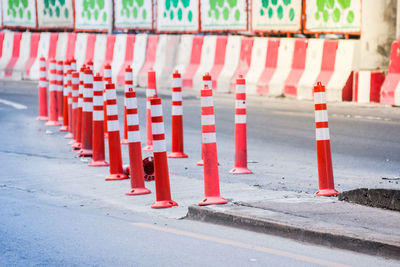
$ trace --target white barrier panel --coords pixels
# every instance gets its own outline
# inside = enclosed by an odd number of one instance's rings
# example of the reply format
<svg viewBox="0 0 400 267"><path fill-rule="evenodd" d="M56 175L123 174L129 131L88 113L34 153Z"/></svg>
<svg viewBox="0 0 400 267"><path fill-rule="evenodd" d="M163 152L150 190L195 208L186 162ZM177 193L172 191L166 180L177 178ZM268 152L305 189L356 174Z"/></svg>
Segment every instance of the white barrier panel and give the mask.
<svg viewBox="0 0 400 267"><path fill-rule="evenodd" d="M306 8L306 27L307 31L316 32L361 32L361 0L348 0L346 1L307 1Z"/></svg>
<svg viewBox="0 0 400 267"><path fill-rule="evenodd" d="M61 32L58 34L58 38L56 50L56 60L59 61L64 61L66 57L66 53L68 41L68 33L66 32Z"/></svg>
<svg viewBox="0 0 400 267"><path fill-rule="evenodd" d="M85 30L106 31L111 32L112 28L113 14L113 0L105 0L97 1L97 5L94 0L88 2L87 0L75 0L75 29L80 30Z"/></svg>
<svg viewBox="0 0 400 267"><path fill-rule="evenodd" d="M360 40L339 40L338 47L335 60L335 68L333 74L330 79L326 87L326 95L327 101L342 101L342 93L351 74L353 70L355 70L358 65L358 53L360 45Z"/></svg>
<svg viewBox="0 0 400 267"><path fill-rule="evenodd" d="M241 36L229 36L226 49L225 59L225 63L223 68L218 78L217 85L217 90L220 92L230 92L231 86L231 81L234 74L238 66L239 62L241 43Z"/></svg>
<svg viewBox="0 0 400 267"><path fill-rule="evenodd" d="M153 8L152 1L145 1L114 1L114 22L115 28L120 29L152 29L153 27L152 22L153 24Z"/></svg>
<svg viewBox="0 0 400 267"><path fill-rule="evenodd" d="M156 54L156 60L154 64L153 68L156 73L157 85L158 88L168 88L171 84L173 68L175 65L175 61L177 52L177 48L179 44L179 36L175 35L160 35L159 37Z"/></svg>
<svg viewBox="0 0 400 267"><path fill-rule="evenodd" d="M187 32L189 31L194 32L199 30L199 5L198 1L190 1L187 0L183 1L158 1L157 6L157 31L165 31L169 32L174 31Z"/></svg>
<svg viewBox="0 0 400 267"><path fill-rule="evenodd" d="M107 35L105 34L96 34L96 39L94 53L93 61L94 73L95 73L99 72L105 60L106 47L107 39Z"/></svg>
<svg viewBox="0 0 400 267"><path fill-rule="evenodd" d="M38 47L38 51L36 59L33 64L30 71L29 79L32 80L38 80L39 78L39 65L40 57L45 57L47 61L48 59L50 44L50 33L48 32L43 32L40 34L40 38Z"/></svg>
<svg viewBox="0 0 400 267"><path fill-rule="evenodd" d="M133 83L136 87L138 84L138 76L141 69L145 61L147 44L147 39L148 35L146 34L137 34L135 39L134 54L132 66L133 72Z"/></svg>
<svg viewBox="0 0 400 267"><path fill-rule="evenodd" d="M87 40L88 34L86 33L77 33L76 41L75 46L75 52L74 57L76 60L77 66L77 70L80 70L81 66L85 63L86 53Z"/></svg>
<svg viewBox="0 0 400 267"><path fill-rule="evenodd" d="M2 5L3 19L3 26L18 26L23 27L36 28L36 1L29 0L19 1L1 1Z"/></svg>
<svg viewBox="0 0 400 267"><path fill-rule="evenodd" d="M256 94L257 88L257 83L260 77L264 70L266 63L267 50L268 42L268 38L259 37L255 37L254 40L252 52L251 57L251 63L248 71L245 77L246 81L246 90L248 94Z"/></svg>
<svg viewBox="0 0 400 267"><path fill-rule="evenodd" d="M191 55L192 44L193 40L193 35L181 35L180 37L180 41L177 54L176 67L175 65L174 70L178 70L181 75L185 74L186 69L189 64Z"/></svg>
<svg viewBox="0 0 400 267"><path fill-rule="evenodd" d="M112 77L113 81L117 82L117 77L123 65L125 60L126 50L127 35L125 34L118 34L117 33L116 38L114 45L113 56L113 60L111 64L112 73Z"/></svg>
<svg viewBox="0 0 400 267"><path fill-rule="evenodd" d="M291 38L280 38L280 43L278 55L277 67L270 81L269 86L269 96L279 96L283 94L286 79L289 74L291 70L292 63L294 50L295 39Z"/></svg>
<svg viewBox="0 0 400 267"><path fill-rule="evenodd" d="M313 100L313 87L318 76L321 70L322 57L323 53L324 39L309 39L306 57L305 69L299 81L297 95L298 99L304 99Z"/></svg>
<svg viewBox="0 0 400 267"><path fill-rule="evenodd" d="M64 28L74 28L74 22L73 18L74 18L72 1L57 1L41 0L37 0L38 16L38 28L56 28L60 29Z"/></svg>
<svg viewBox="0 0 400 267"><path fill-rule="evenodd" d="M202 49L201 59L200 64L193 78L193 89L200 91L202 89L203 83L203 77L206 72L210 72L210 71L214 64L216 47L217 36L215 35L209 35L204 37Z"/></svg>
<svg viewBox="0 0 400 267"><path fill-rule="evenodd" d="M0 70L2 73L5 69L12 56L13 49L14 33L15 32L7 31L6 30L3 42L2 55L0 59Z"/></svg>
<svg viewBox="0 0 400 267"><path fill-rule="evenodd" d="M253 0L252 5L251 20L252 30L257 31L269 31L273 30L288 31L297 31L301 30L302 0L284 1L271 1Z"/></svg>
<svg viewBox="0 0 400 267"><path fill-rule="evenodd" d="M247 30L247 0L238 0L236 1L221 1L217 4L218 1L200 1L201 7L201 30Z"/></svg>
<svg viewBox="0 0 400 267"><path fill-rule="evenodd" d="M26 71L25 67L26 63L28 60L30 55L31 43L31 32L24 32L22 34L20 48L20 54L18 59L14 67L14 69L12 75L12 79L15 80L22 80L24 72Z"/></svg>

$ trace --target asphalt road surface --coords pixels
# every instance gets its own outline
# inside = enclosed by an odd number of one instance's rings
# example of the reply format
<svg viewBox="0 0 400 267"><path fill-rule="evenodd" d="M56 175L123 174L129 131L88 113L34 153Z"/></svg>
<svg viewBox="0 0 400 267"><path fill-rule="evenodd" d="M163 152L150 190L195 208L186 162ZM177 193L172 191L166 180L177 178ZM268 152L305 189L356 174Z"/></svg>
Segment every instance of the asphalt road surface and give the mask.
<svg viewBox="0 0 400 267"><path fill-rule="evenodd" d="M86 162L76 158L57 129L43 127L44 123L33 120L37 114L37 89L33 84L4 83L0 89L0 217L0 266L7 266L257 266L397 266L400 262L377 257L302 243L277 237L220 226L185 220L178 208L156 211L149 208L154 199L154 194L139 198L123 196L129 188L129 181L104 182L107 170L103 168L88 168ZM282 99L250 98L248 102L248 144L249 166L256 174L245 176L232 176L227 173L233 166L234 96L221 95L216 97L216 124L221 183L233 187L243 184L276 190L312 193L317 189L313 108L313 103ZM328 105L336 186L340 190L362 187L376 187L399 188L395 181L381 178L398 178L400 169L399 138L398 133L400 129L399 109L374 105L361 106L347 103ZM200 158L200 115L199 100L195 94L188 94L184 101L185 149L190 159L169 160L173 195L180 204L178 195L191 194L199 201L203 193L201 188L194 194L187 187L202 184L202 169L194 165ZM170 131L170 98L166 92L161 92L163 103L167 136ZM144 142L144 89L138 89L142 136ZM127 162L126 146L123 148L124 162ZM117 99L122 112L122 95ZM146 183L153 191L155 183Z"/></svg>

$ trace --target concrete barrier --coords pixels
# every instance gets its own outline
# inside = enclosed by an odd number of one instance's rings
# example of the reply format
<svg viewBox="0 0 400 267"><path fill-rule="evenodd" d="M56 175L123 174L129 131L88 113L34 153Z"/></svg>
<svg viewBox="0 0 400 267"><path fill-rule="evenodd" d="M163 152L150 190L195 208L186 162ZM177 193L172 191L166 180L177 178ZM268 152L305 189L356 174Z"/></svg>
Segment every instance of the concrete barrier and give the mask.
<svg viewBox="0 0 400 267"><path fill-rule="evenodd" d="M228 36L217 36L215 54L214 59L214 63L210 71L209 72L212 78L212 85L214 90L218 89L217 88L217 83L219 76L222 71L225 64L226 54L227 44L228 40Z"/></svg>
<svg viewBox="0 0 400 267"><path fill-rule="evenodd" d="M114 57L113 64L117 65L116 66L112 67L113 79L115 79L116 80L118 84L124 84L125 78L125 70L127 66L131 66L133 61L134 54L135 38L136 36L133 34L127 34L121 39L125 39L125 45L119 43L124 41L123 40L119 39L119 35L117 35L114 52ZM119 57L123 58L122 64L118 68L118 65ZM120 55L122 52L118 50L120 49L117 47L122 47L124 52L126 52L124 54ZM115 61L117 62L115 64L114 61Z"/></svg>
<svg viewBox="0 0 400 267"><path fill-rule="evenodd" d="M158 42L157 51L157 55L156 60L153 67L156 73L156 82L158 88L167 88L171 87L172 81L172 75L176 61L177 50L179 43L179 36L175 35L160 35L160 38Z"/></svg>
<svg viewBox="0 0 400 267"><path fill-rule="evenodd" d="M251 56L250 65L246 75L246 69L244 68L237 74L241 74L245 77L246 81L246 90L248 94L256 94L258 81L265 67L266 63L267 52L268 46L268 38L259 37L255 37L253 45L251 52Z"/></svg>
<svg viewBox="0 0 400 267"><path fill-rule="evenodd" d="M133 84L137 86L138 84L138 75L145 61L146 57L146 51L148 35L146 34L137 34L135 38L134 52L133 59L132 67L133 71Z"/></svg>
<svg viewBox="0 0 400 267"><path fill-rule="evenodd" d="M353 70L355 70L359 64L359 60L358 53L360 45L360 40L339 40L338 47L336 53L335 65L333 73L329 81L326 85L326 93L327 101L331 102L334 101L351 101L353 96L352 92L353 86Z"/></svg>
<svg viewBox="0 0 400 267"><path fill-rule="evenodd" d="M223 67L216 81L217 91L222 92L229 92L231 88L231 81L239 63L239 58L240 54L242 37L240 36L229 36L227 41L225 53L225 62Z"/></svg>
<svg viewBox="0 0 400 267"><path fill-rule="evenodd" d="M295 39L291 38L281 38L279 46L278 53L277 65L275 71L270 80L269 83L264 84L264 81L259 81L258 90L264 90L268 91L268 96L279 96L283 95L286 80L291 70L293 58Z"/></svg>
<svg viewBox="0 0 400 267"><path fill-rule="evenodd" d="M236 79L240 76L238 75L243 75L243 77L245 77L249 69L251 63L252 51L254 40L253 38L248 37L244 37L241 41L240 54L239 58L239 62L235 71L231 79L230 91L233 92L235 91L235 87Z"/></svg>
<svg viewBox="0 0 400 267"><path fill-rule="evenodd" d="M96 39L94 49L94 53L92 58L94 71L92 72L95 73L100 72L101 68L102 68L105 61L105 57L107 49L107 35L103 34L96 34ZM87 53L86 57L88 57L89 50L87 48Z"/></svg>
<svg viewBox="0 0 400 267"><path fill-rule="evenodd" d="M11 79L16 80L21 80L23 77L24 72L26 72L25 66L29 59L30 54L32 37L32 33L30 32L25 32L23 33L22 33L19 56L17 60L13 69Z"/></svg>
<svg viewBox="0 0 400 267"><path fill-rule="evenodd" d="M40 37L37 56L30 70L30 72L29 79L34 80L38 80L39 78L39 60L42 56L46 58L47 60L47 65L50 65L49 64L49 59L54 58L55 58L56 54L57 41L58 37L58 33L41 32Z"/></svg>
<svg viewBox="0 0 400 267"><path fill-rule="evenodd" d="M194 36L193 38L190 59L189 64L186 69L182 77L182 88L185 89L192 89L193 87L193 78L200 64L202 49L204 38L204 36Z"/></svg>
<svg viewBox="0 0 400 267"><path fill-rule="evenodd" d="M12 54L10 59L4 69L0 73L0 77L3 78L11 78L14 66L18 60L19 56L20 56L21 42L22 33L18 32L15 32L13 38L13 43Z"/></svg>
<svg viewBox="0 0 400 267"><path fill-rule="evenodd" d="M75 54L76 42L77 34L75 33L68 33L68 37L66 50L66 54L64 59L62 60L66 61L64 60L75 58Z"/></svg>
<svg viewBox="0 0 400 267"><path fill-rule="evenodd" d="M66 57L66 53L68 42L68 33L64 32L60 32L58 36L58 39L56 49L56 60L59 61L61 60L64 61Z"/></svg>
<svg viewBox="0 0 400 267"><path fill-rule="evenodd" d="M87 44L88 38L88 34L86 33L77 33L76 41L75 46L75 51L74 56L76 60L77 65L77 69L80 70L81 66L85 63L86 57Z"/></svg>
<svg viewBox="0 0 400 267"><path fill-rule="evenodd" d="M390 61L387 76L382 86L381 91L381 96L380 101L384 104L396 105L400 105L400 98L395 97L395 95L398 95L400 78L400 40L393 42L391 46Z"/></svg>
<svg viewBox="0 0 400 267"><path fill-rule="evenodd" d="M149 35L147 39L147 45L145 57L145 61L139 73L139 77L138 84L139 86L144 88L147 87L147 79L148 73L153 67L156 60L157 52L157 48L159 37L159 35ZM156 75L157 77L157 72Z"/></svg>
<svg viewBox="0 0 400 267"><path fill-rule="evenodd" d="M200 64L193 78L193 89L200 91L202 89L203 81L203 77L206 72L210 73L211 69L213 66L215 58L216 50L216 46L217 36L213 35L209 35L204 37L201 56L200 60Z"/></svg>
<svg viewBox="0 0 400 267"><path fill-rule="evenodd" d="M291 66L291 69L285 81L284 96L297 97L297 90L299 81L303 74L305 68L307 51L308 43L308 39L298 39L295 41L293 59Z"/></svg>
<svg viewBox="0 0 400 267"><path fill-rule="evenodd" d="M305 69L299 81L297 89L297 99L305 99L309 100L313 99L313 86L321 70L321 66L323 57L324 45L324 39L309 39L306 57Z"/></svg>
<svg viewBox="0 0 400 267"><path fill-rule="evenodd" d="M119 83L118 79L118 75L123 65L124 65L126 53L127 43L127 34L119 34L117 35L116 36L113 51L112 61L111 63L112 79L115 83L123 84L123 80L122 83ZM132 47L132 55L133 53L133 45Z"/></svg>
<svg viewBox="0 0 400 267"><path fill-rule="evenodd" d="M193 35L191 35L185 34L180 36L180 39L177 54L176 64L173 70L178 70L182 75L186 70L186 69L190 62L191 52L192 51Z"/></svg>
<svg viewBox="0 0 400 267"><path fill-rule="evenodd" d="M5 32L5 34L2 49L2 56L0 59L0 74L1 72L4 74L5 69L12 56L14 45L14 32L8 31Z"/></svg>
<svg viewBox="0 0 400 267"><path fill-rule="evenodd" d="M276 70L278 61L280 42L280 38L269 38L268 41L268 48L266 58L266 62L265 67L259 78L257 82L257 94L264 95L268 95L269 93L269 83L271 80Z"/></svg>
<svg viewBox="0 0 400 267"><path fill-rule="evenodd" d="M97 71L102 75L104 75L104 69L107 64L108 64L112 65L114 52L114 48L115 44L116 36L115 34L108 34L110 35L106 35L106 48L104 57L104 61L101 65L99 70Z"/></svg>
<svg viewBox="0 0 400 267"><path fill-rule="evenodd" d="M29 79L31 71L33 65L36 60L38 53L39 44L41 35L40 33L33 33L31 34L30 43L30 48L29 57L24 67L25 69L22 75L24 79Z"/></svg>
<svg viewBox="0 0 400 267"><path fill-rule="evenodd" d="M5 32L3 31L4 32L0 32L0 58L2 57L2 53L4 40Z"/></svg>
<svg viewBox="0 0 400 267"><path fill-rule="evenodd" d="M359 103L370 103L372 102L379 103L380 99L380 95L381 87L385 79L385 75L383 71L358 71L354 73L353 92L353 101Z"/></svg>

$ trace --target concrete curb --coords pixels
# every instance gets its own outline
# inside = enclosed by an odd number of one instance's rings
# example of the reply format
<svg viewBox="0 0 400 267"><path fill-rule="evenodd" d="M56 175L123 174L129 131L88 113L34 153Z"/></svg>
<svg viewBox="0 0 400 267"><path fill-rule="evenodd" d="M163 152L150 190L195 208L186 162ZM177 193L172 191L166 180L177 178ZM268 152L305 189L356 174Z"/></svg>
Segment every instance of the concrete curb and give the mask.
<svg viewBox="0 0 400 267"><path fill-rule="evenodd" d="M244 229L262 233L269 234L325 246L350 250L367 254L393 258L400 259L400 245L378 241L364 237L345 235L338 233L332 233L332 231L309 229L299 226L267 219L256 216L246 215L232 211L220 211L207 207L202 207L193 205L188 207L188 214L185 218L206 222ZM229 204L227 205L235 206L235 204Z"/></svg>

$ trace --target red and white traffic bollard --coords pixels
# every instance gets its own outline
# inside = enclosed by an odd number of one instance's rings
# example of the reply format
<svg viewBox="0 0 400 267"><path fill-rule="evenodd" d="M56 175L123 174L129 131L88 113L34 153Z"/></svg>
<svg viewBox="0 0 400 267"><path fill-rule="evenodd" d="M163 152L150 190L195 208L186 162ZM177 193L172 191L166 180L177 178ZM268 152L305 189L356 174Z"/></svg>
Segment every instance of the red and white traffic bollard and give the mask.
<svg viewBox="0 0 400 267"><path fill-rule="evenodd" d="M57 107L58 119L60 122L63 118L63 61L58 61L57 64Z"/></svg>
<svg viewBox="0 0 400 267"><path fill-rule="evenodd" d="M106 86L107 108L108 139L109 151L110 170L110 174L105 180L109 181L116 180L128 179L127 175L123 171L122 156L120 140L120 134L118 116L118 111L116 93L115 85L112 83L107 83Z"/></svg>
<svg viewBox="0 0 400 267"><path fill-rule="evenodd" d="M82 118L83 100L84 80L84 72L87 66L83 65L80 70L79 75L79 85L78 102L78 106L76 122L76 141L72 146L72 148L77 149L81 149L82 145Z"/></svg>
<svg viewBox="0 0 400 267"><path fill-rule="evenodd" d="M52 59L51 61L50 59L49 72L49 119L45 126L59 126L61 125L58 120L57 107L57 79L56 60Z"/></svg>
<svg viewBox="0 0 400 267"><path fill-rule="evenodd" d="M35 119L38 120L47 121L48 119L47 95L47 85L48 87L47 80L46 63L46 59L43 57L40 58L39 67L40 68L39 72L40 78L39 76L38 93L38 117Z"/></svg>
<svg viewBox="0 0 400 267"><path fill-rule="evenodd" d="M63 83L63 126L58 130L64 132L68 131L68 82L67 73L70 68L70 63L69 61L65 61L64 64L64 69L63 74L64 78Z"/></svg>
<svg viewBox="0 0 400 267"><path fill-rule="evenodd" d="M173 74L172 89L172 131L171 129L172 135L172 152L167 156L170 158L185 158L189 157L184 153L184 148L183 125L183 118L182 95L182 82L180 73L176 70Z"/></svg>
<svg viewBox="0 0 400 267"><path fill-rule="evenodd" d="M105 124L104 131L105 129L104 136L106 138L108 138L108 132L107 113L107 107L106 100L107 102L106 95L106 89L104 86L104 92L103 90L104 98L104 103L103 107L104 111L104 126ZM106 64L104 70L104 83L105 85L108 83L112 83L112 72L110 64Z"/></svg>
<svg viewBox="0 0 400 267"><path fill-rule="evenodd" d="M205 198L198 205L224 204L228 201L220 196L219 175L218 169L217 148L216 141L215 120L213 98L213 93L206 83L201 91L201 110L202 144L202 151L204 163L204 178Z"/></svg>
<svg viewBox="0 0 400 267"><path fill-rule="evenodd" d="M88 62L87 60L86 67L89 68L93 73L94 69L94 65L92 60L89 60Z"/></svg>
<svg viewBox="0 0 400 267"><path fill-rule="evenodd" d="M156 202L150 207L155 208L167 208L179 205L171 199L170 183L169 178L169 173L167 157L165 138L165 130L164 126L161 99L157 97L153 97L150 99L151 111L152 135L153 146L154 162L155 176L156 198Z"/></svg>
<svg viewBox="0 0 400 267"><path fill-rule="evenodd" d="M90 69L86 69L84 73L83 105L82 112L82 142L81 149L78 154L85 157L92 156L93 152L92 147L93 134L92 136L93 112L93 74Z"/></svg>
<svg viewBox="0 0 400 267"><path fill-rule="evenodd" d="M202 90L206 84L210 90L211 88L212 90L212 78L209 74L208 72L204 74L202 80L203 80L202 85L203 88L200 89ZM201 154L202 159L199 161L198 161L196 165L199 166L204 166L203 151ZM201 146L201 151L203 148L203 146Z"/></svg>
<svg viewBox="0 0 400 267"><path fill-rule="evenodd" d="M93 122L92 126L93 134L93 151L92 162L87 165L90 166L97 167L106 166L110 166L105 160L105 153L104 130L104 124L103 103L104 105L103 98L103 89L104 91L103 77L97 73L98 74L94 77L93 88Z"/></svg>
<svg viewBox="0 0 400 267"><path fill-rule="evenodd" d="M71 119L72 123L73 145L77 142L77 126L78 108L79 88L79 72L74 71L73 70L71 74L72 80L72 115Z"/></svg>
<svg viewBox="0 0 400 267"><path fill-rule="evenodd" d="M131 190L125 195L137 195L148 194L152 192L145 187L144 176L144 172L142 158L141 144L139 128L139 122L136 92L135 93L131 87L125 93L125 104L127 119L126 121L127 125L128 137L127 142L128 140L130 174Z"/></svg>
<svg viewBox="0 0 400 267"><path fill-rule="evenodd" d="M319 190L315 194L315 196L335 196L339 193L334 189L334 182L332 164L330 143L330 139L328 123L328 117L326 101L326 94L325 87L319 81L315 87L314 85L314 95L315 113L316 135L317 157L318 166L319 186Z"/></svg>
<svg viewBox="0 0 400 267"><path fill-rule="evenodd" d="M73 57L70 61L71 68L73 71L77 71L77 66L76 61Z"/></svg>
<svg viewBox="0 0 400 267"><path fill-rule="evenodd" d="M68 107L68 132L64 137L64 138L73 139L73 135L72 133L73 129L72 122L72 74L73 70L70 68L67 72L67 83L68 93L67 97ZM72 140L67 144L74 144L75 142L76 141Z"/></svg>
<svg viewBox="0 0 400 267"><path fill-rule="evenodd" d="M129 91L129 89L132 89L133 91L133 77L132 68L129 66L127 66L125 70L125 86L124 91L125 93ZM124 137L122 141L120 142L123 144L128 144L128 139L127 120L127 113L126 109L127 109L126 103L125 102L124 109ZM126 102L126 99L123 100Z"/></svg>
<svg viewBox="0 0 400 267"><path fill-rule="evenodd" d="M150 101L153 97L157 97L156 86L156 74L154 70L150 70L148 73L148 79L146 91L146 129L147 145L142 149L145 151L152 151L153 149L152 129L151 118L151 106Z"/></svg>
<svg viewBox="0 0 400 267"><path fill-rule="evenodd" d="M247 141L246 106L246 89L245 80L241 74L236 81L236 90L235 113L235 163L234 168L229 172L232 174L251 174L252 172L247 166Z"/></svg>

